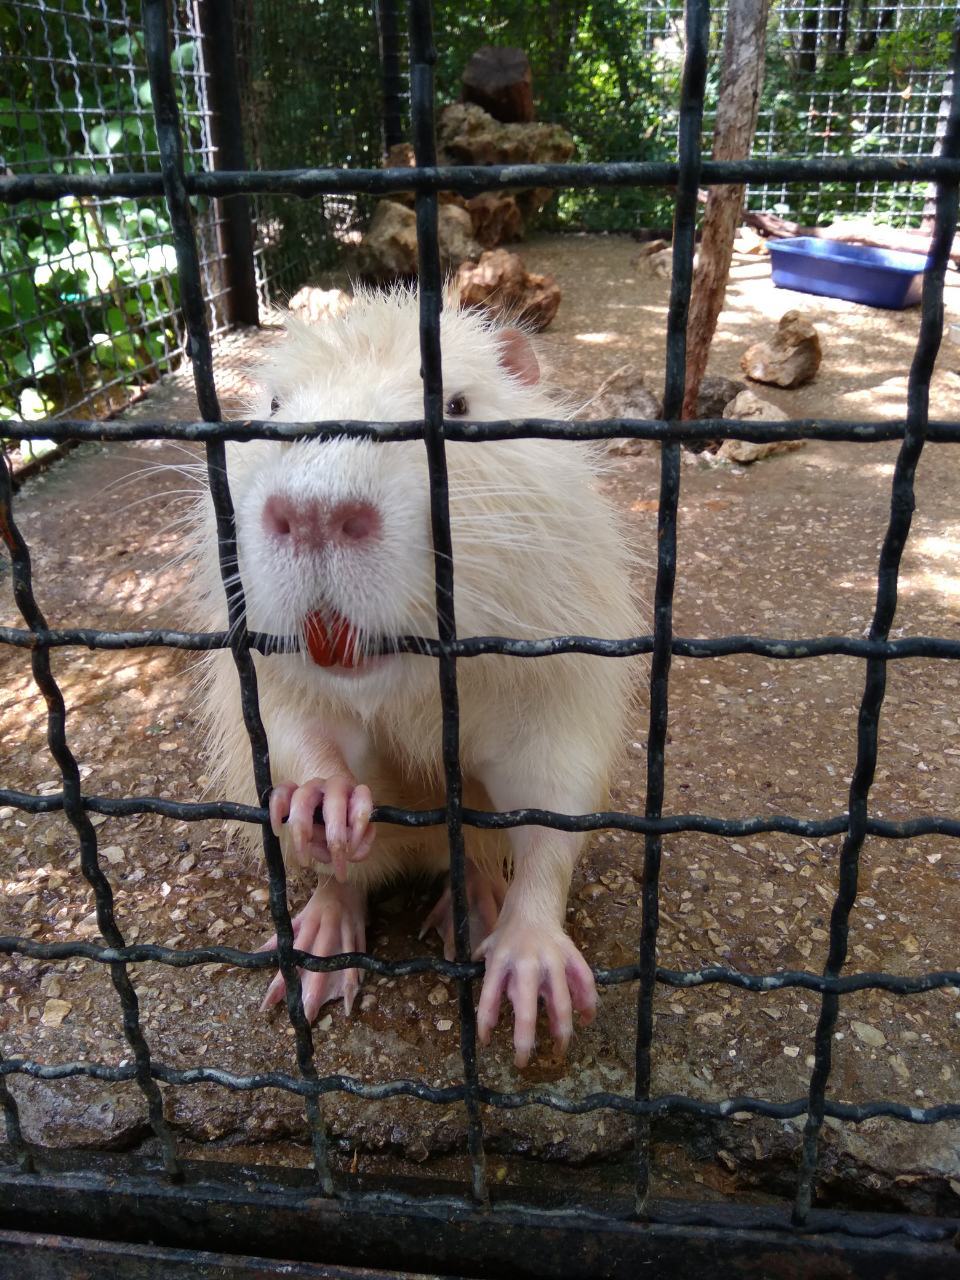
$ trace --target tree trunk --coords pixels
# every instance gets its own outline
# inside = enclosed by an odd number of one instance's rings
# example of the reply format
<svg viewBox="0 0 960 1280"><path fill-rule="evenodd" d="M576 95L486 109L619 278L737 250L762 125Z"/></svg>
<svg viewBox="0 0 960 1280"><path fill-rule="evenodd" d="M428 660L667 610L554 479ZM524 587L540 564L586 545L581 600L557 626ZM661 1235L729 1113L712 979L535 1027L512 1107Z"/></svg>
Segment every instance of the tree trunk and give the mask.
<svg viewBox="0 0 960 1280"><path fill-rule="evenodd" d="M765 38L770 0L729 0L724 47L724 55L714 135L713 159L724 161L741 160L749 155L756 128L764 66ZM709 192L687 328L687 360L683 418L694 418L700 383L707 366L708 355L724 299L736 231L740 221L745 189L744 185L712 187Z"/></svg>
<svg viewBox="0 0 960 1280"><path fill-rule="evenodd" d="M808 0L808 5L802 16L800 46L797 57L796 63L798 71L805 74L812 74L816 71L817 51L819 36L820 12L820 5L819 0Z"/></svg>
<svg viewBox="0 0 960 1280"><path fill-rule="evenodd" d="M945 80L939 108L932 154L936 156L942 155L954 89L954 78L951 70ZM936 184L931 183L928 188L924 206L921 227L928 235L932 235L935 217Z"/></svg>

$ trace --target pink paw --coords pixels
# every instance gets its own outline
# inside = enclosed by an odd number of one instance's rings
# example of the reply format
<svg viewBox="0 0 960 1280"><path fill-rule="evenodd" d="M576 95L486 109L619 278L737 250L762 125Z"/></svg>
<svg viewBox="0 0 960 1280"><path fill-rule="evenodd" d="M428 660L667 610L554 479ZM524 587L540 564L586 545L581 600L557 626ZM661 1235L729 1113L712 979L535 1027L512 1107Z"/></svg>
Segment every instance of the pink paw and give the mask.
<svg viewBox="0 0 960 1280"><path fill-rule="evenodd" d="M347 775L337 775L325 780L316 778L298 786L291 783L280 783L272 789L269 801L271 827L279 839L285 820L292 836L294 857L301 866L309 866L314 860L331 864L337 881L344 883L347 878L347 861L361 861L368 855L377 831L369 822L374 803L370 790ZM315 822L315 810L322 808L323 826Z"/></svg>
<svg viewBox="0 0 960 1280"><path fill-rule="evenodd" d="M561 1054L565 1052L573 1031L573 1010L578 1011L584 1023L592 1022L596 1012L597 996L593 975L583 956L558 924L538 924L522 919L506 920L502 914L497 929L476 949L475 956L485 958L486 970L477 1011L478 1034L482 1044L487 1044L499 1019L501 1002L504 994L513 1006L515 1062L519 1068L527 1065L535 1045L535 1032L539 997L545 1001L552 1038Z"/></svg>
<svg viewBox="0 0 960 1280"><path fill-rule="evenodd" d="M494 930L507 892L507 883L499 871L491 875L481 871L469 858L466 862L466 885L468 901L471 947L474 952ZM419 936L422 940L434 928L443 942L445 960L455 960L454 925L451 888L448 881L440 898L424 921Z"/></svg>
<svg viewBox="0 0 960 1280"><path fill-rule="evenodd" d="M295 945L298 949L319 957L326 957L365 950L365 896L353 886L328 881L318 887L305 907L292 921ZM349 1015L362 979L362 971L354 968L329 972L299 971L304 1012L309 1023L314 1020L323 1004L342 997L345 1011ZM277 974L268 988L261 1005L261 1011L270 1008L284 998L286 987L282 974ZM274 934L259 950L272 950L278 945Z"/></svg>

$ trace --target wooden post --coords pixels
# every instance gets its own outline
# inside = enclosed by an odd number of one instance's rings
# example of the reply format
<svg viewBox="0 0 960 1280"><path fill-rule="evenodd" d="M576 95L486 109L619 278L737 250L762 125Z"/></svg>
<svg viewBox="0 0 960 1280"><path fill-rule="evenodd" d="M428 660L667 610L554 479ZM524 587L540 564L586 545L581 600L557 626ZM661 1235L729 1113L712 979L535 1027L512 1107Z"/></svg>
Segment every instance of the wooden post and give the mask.
<svg viewBox="0 0 960 1280"><path fill-rule="evenodd" d="M937 156L942 155L954 89L954 78L952 72L948 70L944 83L939 109L932 155ZM928 235L932 235L935 215L936 191L936 183L931 183L927 190L921 224L921 229Z"/></svg>
<svg viewBox="0 0 960 1280"><path fill-rule="evenodd" d="M770 0L729 0L720 86L712 154L714 160L738 160L748 158L756 127L764 71L765 39ZM724 299L736 231L741 217L745 187L727 185L710 188L688 321L686 382L682 415L685 419L695 417L700 383L707 366L708 355Z"/></svg>
<svg viewBox="0 0 960 1280"><path fill-rule="evenodd" d="M375 10L380 46L384 155L388 154L392 147L404 141L402 100L404 85L400 56L400 32L397 0L377 0Z"/></svg>
<svg viewBox="0 0 960 1280"><path fill-rule="evenodd" d="M206 88L210 114L210 128L214 151L214 168L218 170L242 170L247 168L244 146L232 8L232 0L205 0L197 6L202 34L204 63L208 72ZM258 325L259 312L250 203L246 195L234 195L219 199L221 215L218 221L219 247L224 270L226 319L230 325Z"/></svg>

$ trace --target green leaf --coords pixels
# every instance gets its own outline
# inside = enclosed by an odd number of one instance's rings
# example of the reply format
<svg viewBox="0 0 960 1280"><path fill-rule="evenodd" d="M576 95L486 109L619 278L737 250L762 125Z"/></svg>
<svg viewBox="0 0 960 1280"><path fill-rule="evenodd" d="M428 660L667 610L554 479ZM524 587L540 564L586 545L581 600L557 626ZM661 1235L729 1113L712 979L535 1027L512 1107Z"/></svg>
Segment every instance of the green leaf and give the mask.
<svg viewBox="0 0 960 1280"><path fill-rule="evenodd" d="M102 155L110 154L123 137L122 121L114 119L97 125L90 132L90 141L95 150Z"/></svg>
<svg viewBox="0 0 960 1280"><path fill-rule="evenodd" d="M171 62L174 70L179 72L196 69L197 61L197 46L195 41L188 41L179 45L172 51Z"/></svg>

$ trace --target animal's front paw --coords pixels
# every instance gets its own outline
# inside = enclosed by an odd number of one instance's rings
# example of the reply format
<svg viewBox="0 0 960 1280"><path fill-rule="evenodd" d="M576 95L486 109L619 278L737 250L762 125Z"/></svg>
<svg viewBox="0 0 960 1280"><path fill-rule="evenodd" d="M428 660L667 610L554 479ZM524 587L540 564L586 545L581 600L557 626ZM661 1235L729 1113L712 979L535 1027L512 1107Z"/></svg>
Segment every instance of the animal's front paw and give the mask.
<svg viewBox="0 0 960 1280"><path fill-rule="evenodd" d="M367 856L375 837L375 828L368 822L374 805L369 787L358 785L350 775L342 774L325 779L315 778L302 784L280 783L271 790L269 809L272 829L279 839L285 821L288 826L292 839L294 857L301 866L309 866L314 860L332 864L335 877L341 883L347 880L347 861L358 861ZM314 821L317 808L322 810L323 825Z"/></svg>
<svg viewBox="0 0 960 1280"><path fill-rule="evenodd" d="M583 956L558 924L534 922L515 917L509 918L505 909L496 928L477 949L476 956L485 958L486 970L477 1011L478 1030L481 1043L487 1044L498 1021L502 997L506 995L514 1009L514 1041L516 1066L527 1066L534 1047L538 1000L542 996L547 1010L551 1034L561 1054L565 1052L573 1030L573 1010L579 1012L583 1021L588 1024L595 1017L597 998L593 975Z"/></svg>
<svg viewBox="0 0 960 1280"><path fill-rule="evenodd" d="M475 952L494 930L507 892L507 885L501 871L484 872L468 858L466 864L466 885L469 915L469 928L471 944ZM454 924L451 888L448 877L443 893L423 923L419 936L421 940L434 928L443 942L445 959L452 961L455 957Z"/></svg>
<svg viewBox="0 0 960 1280"><path fill-rule="evenodd" d="M320 958L365 950L365 896L359 889L328 880L316 889L306 906L292 921L296 948ZM324 1003L342 997L346 1014L350 1012L362 978L362 972L354 968L329 972L299 971L304 1012L308 1021L313 1021ZM282 974L277 974L268 988L260 1008L266 1009L283 999L286 988ZM278 943L275 934L259 950L273 950Z"/></svg>

